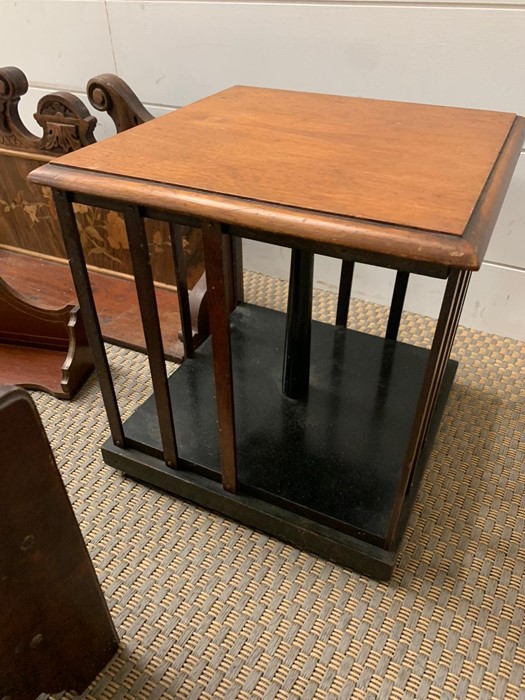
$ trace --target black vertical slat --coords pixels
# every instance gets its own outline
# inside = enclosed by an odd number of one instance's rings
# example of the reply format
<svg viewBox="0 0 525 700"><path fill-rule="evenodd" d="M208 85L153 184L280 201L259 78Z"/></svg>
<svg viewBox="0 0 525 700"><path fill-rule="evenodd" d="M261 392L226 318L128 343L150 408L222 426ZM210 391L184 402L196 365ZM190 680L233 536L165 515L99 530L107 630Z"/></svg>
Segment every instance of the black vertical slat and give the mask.
<svg viewBox="0 0 525 700"><path fill-rule="evenodd" d="M355 264L353 261L343 260L342 262L338 298L336 317L336 326L346 328L347 324L350 298Z"/></svg>
<svg viewBox="0 0 525 700"><path fill-rule="evenodd" d="M292 251L287 312L282 389L284 394L291 398L305 400L308 394L309 384L311 335L312 298L313 284L313 265L314 257L312 253L306 251L294 249Z"/></svg>
<svg viewBox="0 0 525 700"><path fill-rule="evenodd" d="M390 340L397 340L403 309L409 278L409 273L404 271L398 271L396 277L390 310L385 337Z"/></svg>
<svg viewBox="0 0 525 700"><path fill-rule="evenodd" d="M99 382L113 441L118 447L125 447L125 437L119 409L93 296L77 224L70 197L67 193L57 190L53 190L53 195L59 221L73 279L81 311L86 334L90 347Z"/></svg>
<svg viewBox="0 0 525 700"><path fill-rule="evenodd" d="M187 270L183 246L181 227L170 221L169 226L173 255L181 324L182 336L182 340L184 348L184 354L186 358L192 358L194 351L193 335L189 297L187 278Z"/></svg>
<svg viewBox="0 0 525 700"><path fill-rule="evenodd" d="M135 280L147 351L164 456L165 463L171 467L176 467L178 459L175 433L162 338L149 252L143 219L138 208L133 206L129 206L124 209L124 216L128 237L132 264Z"/></svg>
<svg viewBox="0 0 525 700"><path fill-rule="evenodd" d="M232 236L232 252L233 262L232 261L234 293L236 303L244 301L243 267L242 237Z"/></svg>

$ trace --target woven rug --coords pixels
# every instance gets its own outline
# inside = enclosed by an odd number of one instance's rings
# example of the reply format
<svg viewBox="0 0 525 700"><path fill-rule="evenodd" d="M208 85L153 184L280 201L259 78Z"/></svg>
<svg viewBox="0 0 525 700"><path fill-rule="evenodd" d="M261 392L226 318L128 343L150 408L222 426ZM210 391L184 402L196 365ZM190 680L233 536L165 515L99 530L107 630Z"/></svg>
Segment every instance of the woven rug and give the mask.
<svg viewBox="0 0 525 700"><path fill-rule="evenodd" d="M102 463L99 447L109 434L96 380L92 378L74 401L64 402L33 392L121 640L119 653L83 696L90 699L159 698L247 700L413 698L443 700L462 698L525 698L525 505L524 500L525 344L460 327L453 355L461 364L407 530L391 583L379 583L171 496L132 481ZM123 414L128 415L151 391L145 356L109 345L108 351ZM251 273L246 280L248 301L284 309L286 284ZM373 333L384 333L387 311L382 307L354 299L350 312L350 326ZM433 321L406 313L400 339L424 346L432 340ZM334 321L336 296L316 291L314 305L316 318Z"/></svg>

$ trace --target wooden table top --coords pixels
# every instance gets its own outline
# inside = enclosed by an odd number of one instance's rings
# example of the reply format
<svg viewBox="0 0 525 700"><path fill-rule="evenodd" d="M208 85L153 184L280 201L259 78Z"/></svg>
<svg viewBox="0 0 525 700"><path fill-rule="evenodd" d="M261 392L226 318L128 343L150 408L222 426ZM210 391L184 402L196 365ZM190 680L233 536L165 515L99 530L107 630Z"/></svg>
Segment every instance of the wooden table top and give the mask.
<svg viewBox="0 0 525 700"><path fill-rule="evenodd" d="M233 87L114 137L59 158L31 175L35 182L214 219L253 230L251 236L267 239L259 230L281 237L280 243L320 243L324 251L343 256L350 249L462 267L479 267L525 136L525 121L514 114L255 88Z"/></svg>

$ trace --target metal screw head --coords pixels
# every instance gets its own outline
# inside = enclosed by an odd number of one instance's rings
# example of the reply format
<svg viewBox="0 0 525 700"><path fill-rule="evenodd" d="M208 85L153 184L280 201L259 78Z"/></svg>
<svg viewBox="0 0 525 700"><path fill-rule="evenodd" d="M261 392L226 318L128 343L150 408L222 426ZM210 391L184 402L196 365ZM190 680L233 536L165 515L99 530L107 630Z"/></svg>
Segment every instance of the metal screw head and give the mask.
<svg viewBox="0 0 525 700"><path fill-rule="evenodd" d="M43 641L43 635L39 633L39 634L35 635L31 641L30 643L30 647L31 649L35 649L39 646L40 646Z"/></svg>

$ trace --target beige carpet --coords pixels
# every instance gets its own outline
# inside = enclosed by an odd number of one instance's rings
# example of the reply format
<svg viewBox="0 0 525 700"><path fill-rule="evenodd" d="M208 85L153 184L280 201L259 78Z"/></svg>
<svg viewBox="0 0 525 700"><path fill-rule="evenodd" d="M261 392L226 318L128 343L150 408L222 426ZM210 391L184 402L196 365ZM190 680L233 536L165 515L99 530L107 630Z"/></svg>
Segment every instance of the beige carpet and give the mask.
<svg viewBox="0 0 525 700"><path fill-rule="evenodd" d="M121 638L120 652L85 694L84 698L166 698L242 700L416 698L447 700L463 698L525 698L525 505L524 500L525 344L460 328L453 354L461 363L391 583L378 583L185 502L131 481L102 463L99 447L109 432L95 379L70 403L34 393L78 519ZM124 414L128 415L150 391L146 357L127 350L107 347ZM285 284L256 275L247 276L247 299L282 308L286 296ZM368 303L352 301L351 326L380 334L386 322L386 310ZM403 322L402 339L428 346L434 325L427 319L408 314ZM335 296L317 292L314 301L316 317L330 321L335 316Z"/></svg>

